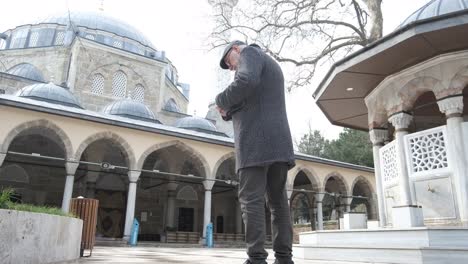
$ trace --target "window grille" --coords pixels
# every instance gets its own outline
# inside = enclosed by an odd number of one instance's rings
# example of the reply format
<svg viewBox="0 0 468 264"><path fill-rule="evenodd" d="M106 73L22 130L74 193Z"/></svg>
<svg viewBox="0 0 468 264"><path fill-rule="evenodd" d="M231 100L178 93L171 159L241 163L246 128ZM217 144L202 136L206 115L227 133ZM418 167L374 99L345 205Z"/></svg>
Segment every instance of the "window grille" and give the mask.
<svg viewBox="0 0 468 264"><path fill-rule="evenodd" d="M122 41L118 40L114 40L113 42L113 46L117 48L122 49L123 45Z"/></svg>
<svg viewBox="0 0 468 264"><path fill-rule="evenodd" d="M143 103L144 101L145 91L144 87L140 84L137 84L133 92L132 99L138 102Z"/></svg>
<svg viewBox="0 0 468 264"><path fill-rule="evenodd" d="M112 93L114 97L116 97L125 98L126 94L127 78L127 77L124 72L120 71L117 71L114 75L112 87Z"/></svg>
<svg viewBox="0 0 468 264"><path fill-rule="evenodd" d="M58 31L56 34L55 40L54 44L57 45L63 45L64 43L65 32L63 31Z"/></svg>
<svg viewBox="0 0 468 264"><path fill-rule="evenodd" d="M30 36L29 45L29 47L37 47L38 42L39 38L39 32L37 31L33 31Z"/></svg>
<svg viewBox="0 0 468 264"><path fill-rule="evenodd" d="M104 77L100 74L95 74L93 77L92 85L91 87L91 91L92 93L102 95L104 91Z"/></svg>

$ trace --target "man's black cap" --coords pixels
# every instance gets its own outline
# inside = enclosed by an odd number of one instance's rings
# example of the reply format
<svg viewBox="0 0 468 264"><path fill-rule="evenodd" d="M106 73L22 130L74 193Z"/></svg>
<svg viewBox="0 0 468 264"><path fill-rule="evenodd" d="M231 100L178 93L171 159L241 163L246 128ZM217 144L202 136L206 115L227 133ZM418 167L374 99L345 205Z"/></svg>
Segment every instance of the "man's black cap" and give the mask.
<svg viewBox="0 0 468 264"><path fill-rule="evenodd" d="M226 56L235 44L236 45L245 45L245 43L241 41L237 40L233 40L235 41L230 42L225 48L222 55L220 62L220 67L223 69L229 69L228 65L224 62L224 60Z"/></svg>

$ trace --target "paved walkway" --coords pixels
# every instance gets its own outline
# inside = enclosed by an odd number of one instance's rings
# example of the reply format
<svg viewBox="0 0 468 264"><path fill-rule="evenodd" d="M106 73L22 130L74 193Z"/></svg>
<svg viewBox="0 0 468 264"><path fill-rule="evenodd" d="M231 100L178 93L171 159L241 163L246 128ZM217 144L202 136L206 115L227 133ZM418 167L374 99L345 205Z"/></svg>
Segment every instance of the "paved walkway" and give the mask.
<svg viewBox="0 0 468 264"><path fill-rule="evenodd" d="M213 264L243 264L246 258L245 249L221 248L215 248L211 249L203 248L172 248L150 247L95 247L92 256L81 258L78 263L83 264L125 263L168 263ZM345 264L342 262L322 262L294 259L296 264ZM274 263L274 257L270 249L269 254L268 263ZM86 250L85 255L90 254Z"/></svg>

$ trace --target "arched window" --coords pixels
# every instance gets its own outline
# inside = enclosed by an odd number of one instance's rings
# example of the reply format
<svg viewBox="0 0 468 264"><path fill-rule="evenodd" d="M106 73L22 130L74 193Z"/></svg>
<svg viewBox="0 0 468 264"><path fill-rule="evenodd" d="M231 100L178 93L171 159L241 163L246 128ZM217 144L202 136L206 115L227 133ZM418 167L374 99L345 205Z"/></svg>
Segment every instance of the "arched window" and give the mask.
<svg viewBox="0 0 468 264"><path fill-rule="evenodd" d="M27 28L23 28L21 29L17 29L12 35L12 39L10 44L10 48L14 49L17 48L24 48L29 31L29 29Z"/></svg>
<svg viewBox="0 0 468 264"><path fill-rule="evenodd" d="M120 71L118 71L114 74L112 88L112 93L114 97L116 97L125 98L126 94L127 78L127 77L124 72Z"/></svg>
<svg viewBox="0 0 468 264"><path fill-rule="evenodd" d="M91 89L91 92L95 94L102 95L104 91L104 77L100 74L95 74L93 77Z"/></svg>
<svg viewBox="0 0 468 264"><path fill-rule="evenodd" d="M115 39L113 42L113 46L117 48L122 49L123 45L122 41L118 40Z"/></svg>
<svg viewBox="0 0 468 264"><path fill-rule="evenodd" d="M132 99L138 102L143 103L144 101L145 94L145 90L143 86L141 84L137 84L135 88L134 89L132 96Z"/></svg>
<svg viewBox="0 0 468 264"><path fill-rule="evenodd" d="M29 43L29 47L37 47L38 42L39 38L39 31L35 30L36 31L32 31L30 37Z"/></svg>
<svg viewBox="0 0 468 264"><path fill-rule="evenodd" d="M193 201L197 201L198 199L196 191L190 186L184 186L177 194L176 199L180 200Z"/></svg>
<svg viewBox="0 0 468 264"><path fill-rule="evenodd" d="M57 45L62 45L64 44L65 32L63 31L57 31L56 33L55 40L54 44Z"/></svg>
<svg viewBox="0 0 468 264"><path fill-rule="evenodd" d="M85 34L85 38L92 40L95 40L95 36L91 34L87 34L86 36Z"/></svg>

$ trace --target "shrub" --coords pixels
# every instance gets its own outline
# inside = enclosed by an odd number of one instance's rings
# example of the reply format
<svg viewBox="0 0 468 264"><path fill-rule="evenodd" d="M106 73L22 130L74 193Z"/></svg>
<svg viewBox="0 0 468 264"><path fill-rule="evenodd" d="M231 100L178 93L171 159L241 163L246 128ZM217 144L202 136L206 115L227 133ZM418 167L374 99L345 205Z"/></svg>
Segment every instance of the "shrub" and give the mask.
<svg viewBox="0 0 468 264"><path fill-rule="evenodd" d="M50 214L55 215L73 217L77 217L72 214L63 212L60 208L47 206L38 206L29 204L15 203L11 201L12 197L14 194L14 190L10 188L7 188L0 192L0 209L16 210L21 211Z"/></svg>

